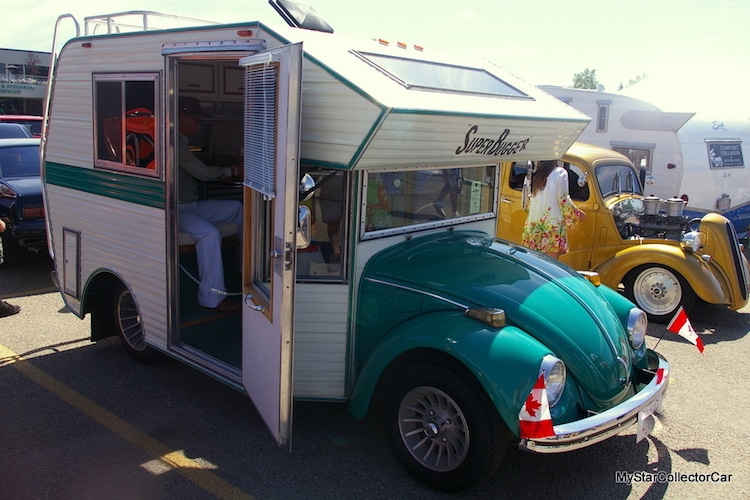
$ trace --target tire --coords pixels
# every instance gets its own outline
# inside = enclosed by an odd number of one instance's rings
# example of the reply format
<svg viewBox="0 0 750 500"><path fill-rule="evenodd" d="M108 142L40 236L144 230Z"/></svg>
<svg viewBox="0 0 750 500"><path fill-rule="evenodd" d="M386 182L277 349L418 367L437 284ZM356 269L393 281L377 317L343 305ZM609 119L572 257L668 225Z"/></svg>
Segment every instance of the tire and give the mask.
<svg viewBox="0 0 750 500"><path fill-rule="evenodd" d="M141 321L141 316L136 302L129 289L124 286L120 285L115 293L113 302L115 323L118 335L123 345L130 356L140 362L147 363L151 363L158 359L158 352L146 344L145 337Z"/></svg>
<svg viewBox="0 0 750 500"><path fill-rule="evenodd" d="M650 321L658 323L667 323L672 319L681 305L687 313L695 303L695 293L683 277L675 271L665 266L655 265L644 265L638 267L629 273L624 283L626 296L646 313Z"/></svg>
<svg viewBox="0 0 750 500"><path fill-rule="evenodd" d="M440 364L424 362L407 368L393 385L384 404L384 425L389 442L399 461L410 474L429 486L442 491L460 491L480 483L492 476L502 462L507 446L508 431L494 408L480 389L465 376L455 370Z"/></svg>

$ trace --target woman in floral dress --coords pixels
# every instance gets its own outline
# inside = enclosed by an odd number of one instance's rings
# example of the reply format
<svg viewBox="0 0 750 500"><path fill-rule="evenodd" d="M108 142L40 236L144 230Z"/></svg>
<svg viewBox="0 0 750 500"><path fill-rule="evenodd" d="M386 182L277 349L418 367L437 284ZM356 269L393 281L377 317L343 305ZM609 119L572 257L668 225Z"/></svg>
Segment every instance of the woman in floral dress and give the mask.
<svg viewBox="0 0 750 500"><path fill-rule="evenodd" d="M576 207L569 195L568 186L568 175L566 170L558 165L556 160L539 162L531 176L531 195L527 219L522 234L522 244L528 248L542 252L556 259L561 255L568 252L567 230L585 217L585 213Z"/></svg>

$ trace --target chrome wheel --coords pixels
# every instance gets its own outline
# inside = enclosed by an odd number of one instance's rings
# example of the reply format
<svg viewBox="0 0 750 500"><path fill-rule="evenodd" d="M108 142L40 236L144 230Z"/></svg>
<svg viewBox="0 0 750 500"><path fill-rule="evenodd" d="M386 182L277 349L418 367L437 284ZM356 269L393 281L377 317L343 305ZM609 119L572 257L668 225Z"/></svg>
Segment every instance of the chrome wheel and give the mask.
<svg viewBox="0 0 750 500"><path fill-rule="evenodd" d="M128 353L134 358L142 362L150 362L156 359L156 351L147 345L138 306L131 292L126 287L122 286L117 289L114 299L114 314L118 335Z"/></svg>
<svg viewBox="0 0 750 500"><path fill-rule="evenodd" d="M470 445L470 432L464 415L457 403L448 395L437 388L423 386L415 388L405 395L401 402L398 413L398 422L401 438L406 448L415 460L428 469L439 472L450 471L461 465L466 458Z"/></svg>
<svg viewBox="0 0 750 500"><path fill-rule="evenodd" d="M659 266L643 266L633 271L632 276L626 285L626 295L642 309L646 312L650 319L657 322L665 322L672 318L681 304L686 310L692 306L694 299L692 290L682 277L670 269Z"/></svg>
<svg viewBox="0 0 750 500"><path fill-rule="evenodd" d="M142 350L146 347L140 315L136 304L129 290L121 290L116 299L116 307L115 309L118 332L125 343L132 348L136 350Z"/></svg>

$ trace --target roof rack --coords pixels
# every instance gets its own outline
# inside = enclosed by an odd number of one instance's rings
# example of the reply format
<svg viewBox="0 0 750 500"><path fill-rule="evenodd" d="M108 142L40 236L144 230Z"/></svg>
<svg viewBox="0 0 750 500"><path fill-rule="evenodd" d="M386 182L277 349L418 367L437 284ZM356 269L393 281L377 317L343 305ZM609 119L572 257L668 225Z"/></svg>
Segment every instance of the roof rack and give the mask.
<svg viewBox="0 0 750 500"><path fill-rule="evenodd" d="M151 11L140 11L137 10L84 17L84 32L85 36L135 31L143 31L201 25L210 25L219 24L217 22ZM162 23L156 27L151 21Z"/></svg>

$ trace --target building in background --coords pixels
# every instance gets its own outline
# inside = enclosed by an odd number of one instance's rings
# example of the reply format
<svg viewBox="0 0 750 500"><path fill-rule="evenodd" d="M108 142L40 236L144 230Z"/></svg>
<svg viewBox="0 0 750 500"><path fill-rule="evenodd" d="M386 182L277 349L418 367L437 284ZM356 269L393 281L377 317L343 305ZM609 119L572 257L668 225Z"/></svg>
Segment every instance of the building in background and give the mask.
<svg viewBox="0 0 750 500"><path fill-rule="evenodd" d="M15 114L38 115L42 114L50 62L50 53L0 48L0 114Z"/></svg>

